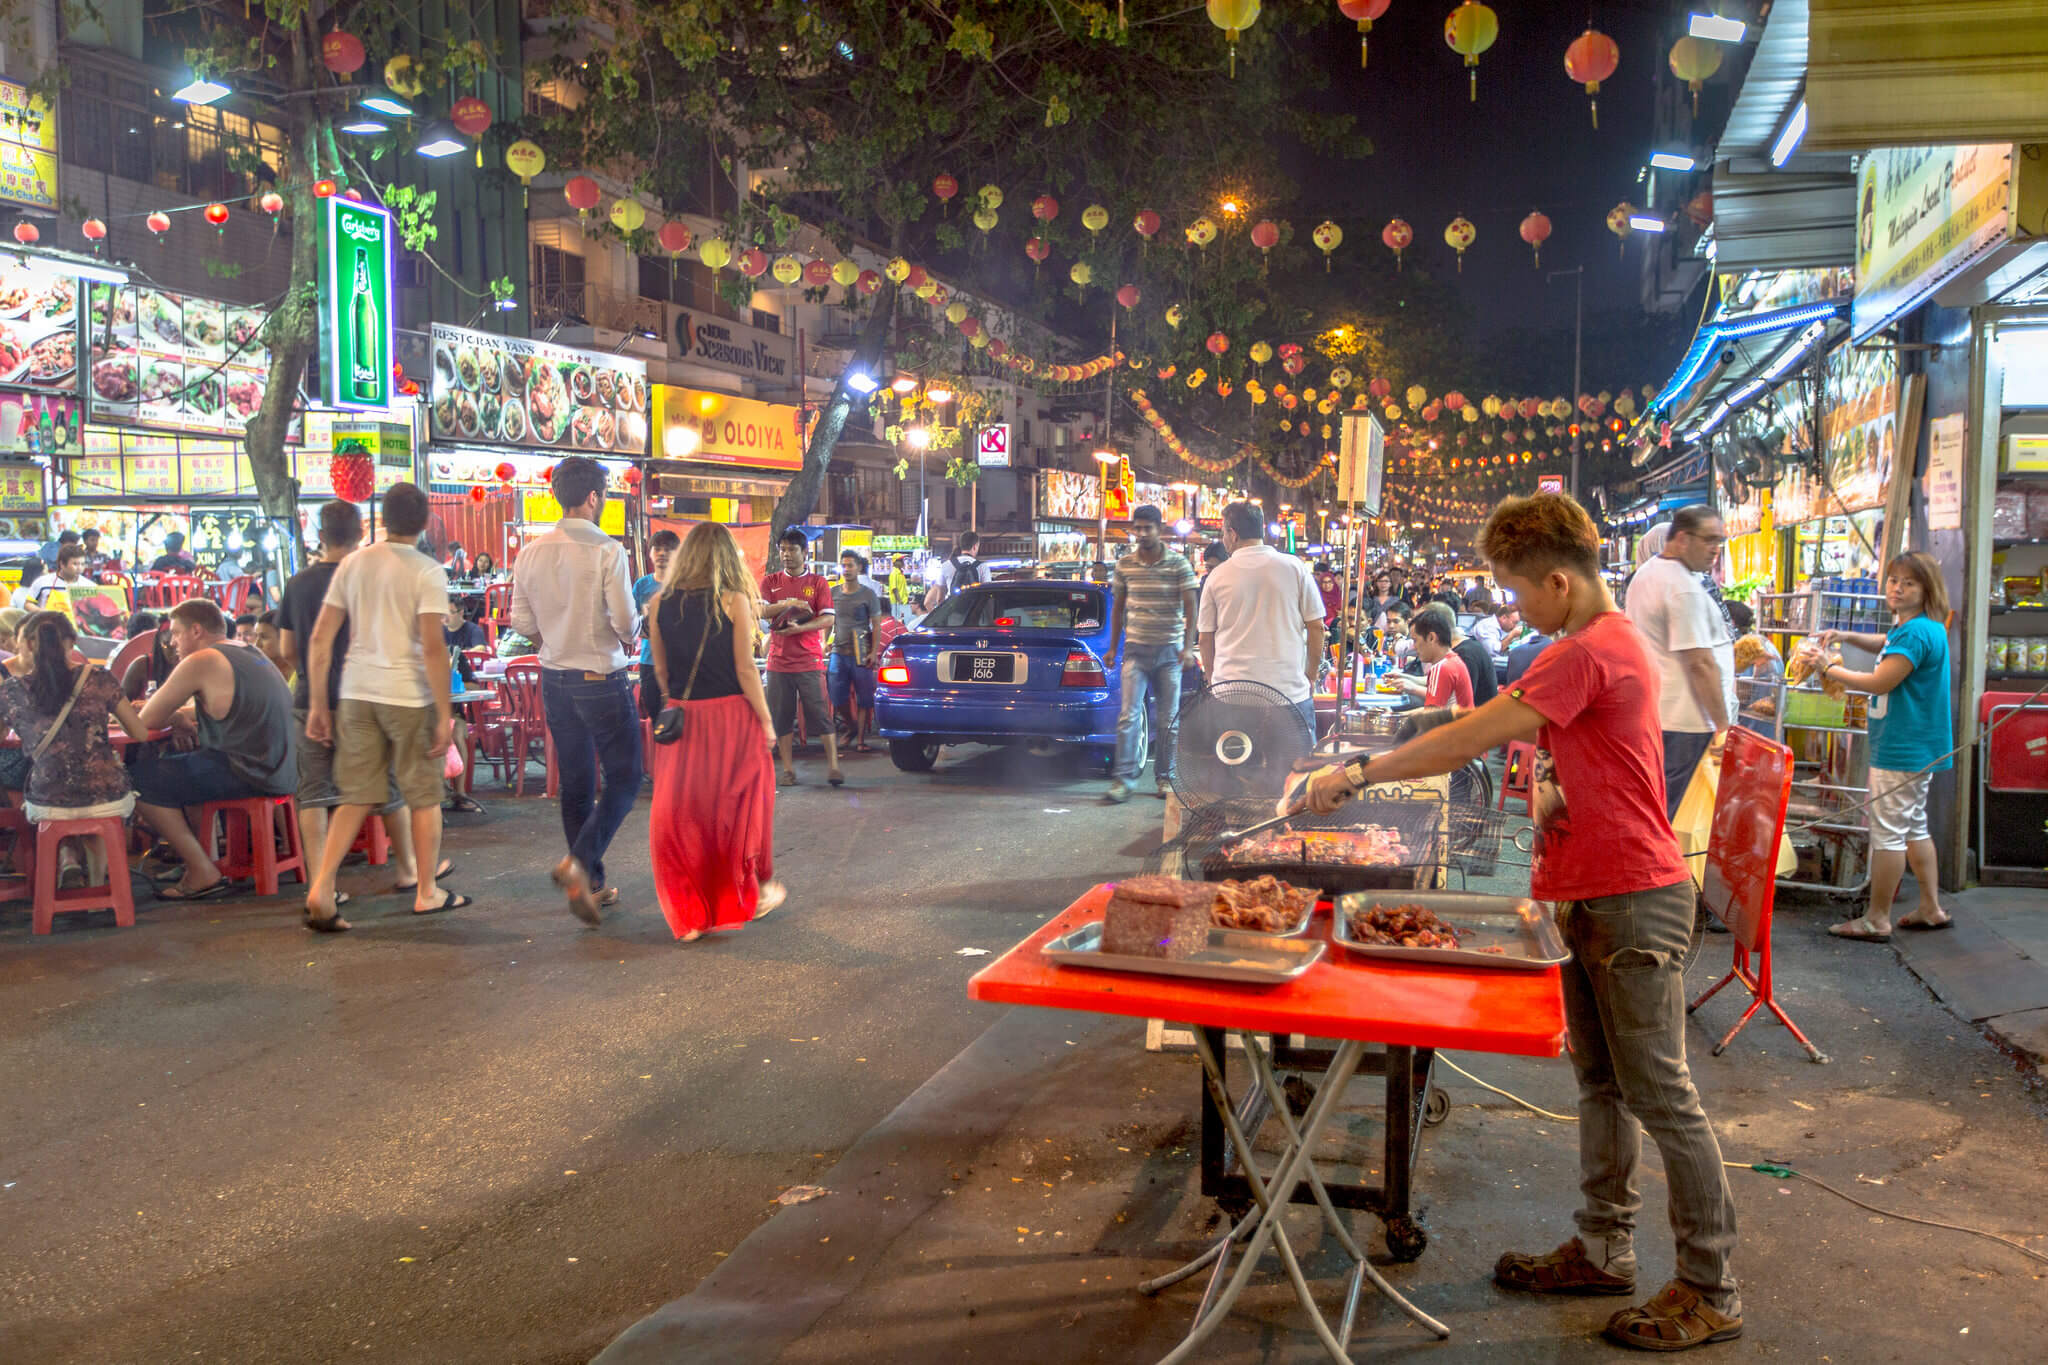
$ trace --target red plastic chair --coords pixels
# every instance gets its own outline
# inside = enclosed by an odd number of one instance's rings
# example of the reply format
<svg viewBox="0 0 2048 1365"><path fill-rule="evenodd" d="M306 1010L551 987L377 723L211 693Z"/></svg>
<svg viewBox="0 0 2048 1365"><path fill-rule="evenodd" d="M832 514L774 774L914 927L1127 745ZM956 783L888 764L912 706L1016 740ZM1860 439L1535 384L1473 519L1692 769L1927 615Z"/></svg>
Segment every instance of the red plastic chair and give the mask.
<svg viewBox="0 0 2048 1365"><path fill-rule="evenodd" d="M98 582L103 585L123 588L131 607L138 606L134 582L128 574L118 568L106 567L98 573Z"/></svg>
<svg viewBox="0 0 2048 1365"><path fill-rule="evenodd" d="M365 819L350 850L365 852L368 866L381 866L388 863L390 842L382 817L374 813Z"/></svg>
<svg viewBox="0 0 2048 1365"><path fill-rule="evenodd" d="M19 899L32 899L34 894L35 834L34 824L19 807L9 801L0 803L0 838L10 839L12 846L12 873L0 880L0 902Z"/></svg>
<svg viewBox="0 0 2048 1365"><path fill-rule="evenodd" d="M541 671L538 662L529 658L510 662L498 690L503 712L487 713L482 727L487 741L482 758L500 772L500 780L523 797L527 765L538 747L545 771L545 793L549 798L558 795L559 779L552 736L547 727L541 693Z"/></svg>
<svg viewBox="0 0 2048 1365"><path fill-rule="evenodd" d="M1533 788L1536 759L1536 745L1525 741L1514 741L1507 745L1506 765L1496 808L1504 811L1506 801L1511 797L1521 800L1527 813L1533 814Z"/></svg>
<svg viewBox="0 0 2048 1365"><path fill-rule="evenodd" d="M145 604L153 609L167 610L184 601L208 596L206 582L195 575L166 573L160 576L148 590L149 601Z"/></svg>
<svg viewBox="0 0 2048 1365"><path fill-rule="evenodd" d="M491 650L495 652L500 631L510 631L513 590L513 585L509 583L494 583L485 588L485 609L479 623L486 632Z"/></svg>
<svg viewBox="0 0 2048 1365"><path fill-rule="evenodd" d="M119 928L135 926L133 898L126 855L126 824L120 817L37 821L34 853L32 927L36 935L51 933L55 914L112 908ZM105 855L108 881L99 886L58 890L59 842L66 837L98 838Z"/></svg>
<svg viewBox="0 0 2048 1365"><path fill-rule="evenodd" d="M230 619L243 613L252 589L257 581L253 576L245 574L229 580L206 585L205 592L213 598Z"/></svg>
<svg viewBox="0 0 2048 1365"><path fill-rule="evenodd" d="M148 657L154 646L157 631L151 630L131 638L125 642L107 666L107 671L117 684L122 683L128 668L136 659Z"/></svg>
<svg viewBox="0 0 2048 1365"><path fill-rule="evenodd" d="M235 878L254 878L259 896L278 895L282 873L295 871L302 886L310 882L300 841L295 798L288 796L273 796L204 803L200 809L198 834L224 875ZM226 851L223 856L217 836L224 836Z"/></svg>

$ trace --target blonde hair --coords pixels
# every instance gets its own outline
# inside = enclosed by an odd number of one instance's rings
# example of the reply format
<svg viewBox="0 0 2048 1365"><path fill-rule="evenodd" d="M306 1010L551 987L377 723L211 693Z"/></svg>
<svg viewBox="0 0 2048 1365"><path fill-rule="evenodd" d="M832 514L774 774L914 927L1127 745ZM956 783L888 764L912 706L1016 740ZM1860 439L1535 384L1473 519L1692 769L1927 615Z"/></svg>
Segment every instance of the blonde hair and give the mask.
<svg viewBox="0 0 2048 1365"><path fill-rule="evenodd" d="M1885 576L1907 578L1917 582L1923 589L1922 615L1946 627L1951 609L1944 579L1938 562L1926 552L1907 552L1894 557L1886 567Z"/></svg>
<svg viewBox="0 0 2048 1365"><path fill-rule="evenodd" d="M682 591L708 590L710 619L714 628L726 619L724 600L727 594L738 593L752 599L758 591L730 531L722 524L706 522L695 524L671 558L661 593L663 599Z"/></svg>

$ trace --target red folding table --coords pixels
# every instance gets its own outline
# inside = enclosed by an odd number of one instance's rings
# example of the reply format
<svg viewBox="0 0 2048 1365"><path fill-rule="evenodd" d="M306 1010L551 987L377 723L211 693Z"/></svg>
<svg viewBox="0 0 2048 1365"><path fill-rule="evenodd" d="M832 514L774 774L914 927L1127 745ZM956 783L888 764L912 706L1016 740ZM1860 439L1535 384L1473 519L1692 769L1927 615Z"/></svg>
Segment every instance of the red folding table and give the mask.
<svg viewBox="0 0 2048 1365"><path fill-rule="evenodd" d="M1336 1214L1335 1202L1370 1208L1391 1224L1408 1222L1408 1184L1421 1106L1435 1049L1446 1048L1535 1056L1558 1056L1565 1031L1559 970L1476 968L1349 958L1334 948L1297 980L1267 987L1062 967L1042 954L1046 943L1101 918L1113 887L1100 884L969 981L972 1000L1176 1021L1192 1025L1205 1077L1205 1124L1218 1119L1238 1153L1254 1207L1201 1257L1141 1288L1153 1293L1216 1263L1190 1332L1161 1365L1184 1361L1228 1314L1270 1240L1329 1357L1344 1363L1362 1282L1367 1278L1404 1313L1442 1338L1449 1330L1410 1303L1380 1277ZM1354 1197L1334 1201L1310 1159L1317 1141L1367 1057L1368 1044L1382 1045L1375 1058L1387 1088L1385 1187L1342 1187ZM1340 1326L1335 1331L1317 1308L1280 1220L1289 1202L1314 1203L1355 1266L1348 1281ZM1231 1102L1224 1063L1226 1034L1237 1034L1258 1089L1251 1097L1269 1105L1285 1132L1284 1152L1264 1175L1255 1166L1244 1114L1257 1110ZM1309 1056L1304 1049L1282 1058L1278 1040L1294 1034L1337 1041L1335 1049L1314 1052L1328 1062L1316 1094L1296 1124L1273 1065ZM1248 1249L1226 1285L1232 1245L1249 1238ZM1331 923L1325 912L1310 926L1309 935L1327 939ZM1421 1250L1418 1230L1407 1258Z"/></svg>

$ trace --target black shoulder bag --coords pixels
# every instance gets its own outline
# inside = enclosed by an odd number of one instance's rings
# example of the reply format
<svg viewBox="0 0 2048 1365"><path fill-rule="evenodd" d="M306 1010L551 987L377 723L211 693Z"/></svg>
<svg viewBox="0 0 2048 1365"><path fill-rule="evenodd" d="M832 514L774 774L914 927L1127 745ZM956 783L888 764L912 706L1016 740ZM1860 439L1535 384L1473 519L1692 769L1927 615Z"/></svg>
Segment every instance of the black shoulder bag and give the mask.
<svg viewBox="0 0 2048 1365"><path fill-rule="evenodd" d="M652 737L655 743L665 745L675 743L682 737L684 717L682 711L665 705L653 722ZM682 694L677 699L686 701L690 699L705 647L712 629L708 599L700 643ZM664 701L671 699L664 690ZM655 609L659 610L658 599Z"/></svg>

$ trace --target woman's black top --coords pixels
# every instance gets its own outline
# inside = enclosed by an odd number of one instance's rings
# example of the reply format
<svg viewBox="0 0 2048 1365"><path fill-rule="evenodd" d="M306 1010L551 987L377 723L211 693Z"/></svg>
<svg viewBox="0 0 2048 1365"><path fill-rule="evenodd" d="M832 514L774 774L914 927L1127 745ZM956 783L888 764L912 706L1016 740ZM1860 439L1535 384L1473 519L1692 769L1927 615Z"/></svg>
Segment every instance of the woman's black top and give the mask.
<svg viewBox="0 0 2048 1365"><path fill-rule="evenodd" d="M704 700L739 695L742 691L734 663L733 622L729 617L711 628L708 590L685 590L658 598L656 612L661 646L665 654L671 699ZM693 661L702 642L702 658L697 668L694 686L689 686ZM708 639L703 638L708 627L712 630Z"/></svg>

